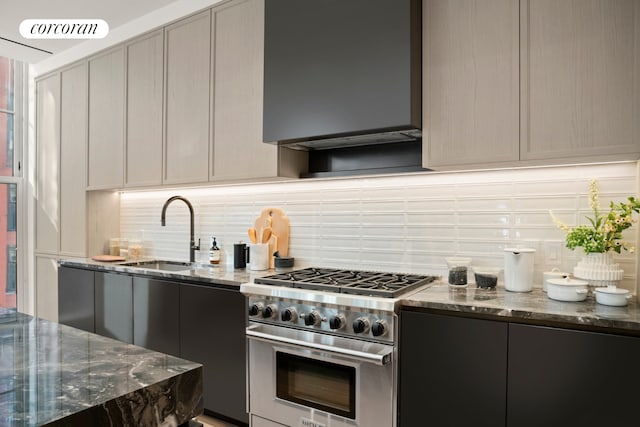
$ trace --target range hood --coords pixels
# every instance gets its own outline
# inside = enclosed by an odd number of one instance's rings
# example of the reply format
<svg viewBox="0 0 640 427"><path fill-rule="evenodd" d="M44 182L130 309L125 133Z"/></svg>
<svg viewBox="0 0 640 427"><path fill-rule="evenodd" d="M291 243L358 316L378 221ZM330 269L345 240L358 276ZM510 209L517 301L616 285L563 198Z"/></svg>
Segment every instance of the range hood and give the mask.
<svg viewBox="0 0 640 427"><path fill-rule="evenodd" d="M415 141L421 137L421 0L265 0L265 20L263 141L303 150L320 150L396 142Z"/></svg>

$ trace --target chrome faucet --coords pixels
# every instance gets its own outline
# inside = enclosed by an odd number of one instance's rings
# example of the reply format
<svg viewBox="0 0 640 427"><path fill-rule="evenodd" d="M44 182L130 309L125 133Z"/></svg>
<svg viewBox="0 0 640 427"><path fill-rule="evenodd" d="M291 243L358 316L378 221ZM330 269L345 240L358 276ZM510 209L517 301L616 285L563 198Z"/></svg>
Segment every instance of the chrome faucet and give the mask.
<svg viewBox="0 0 640 427"><path fill-rule="evenodd" d="M176 200L181 200L186 203L189 209L190 215L190 262L193 263L195 262L195 251L200 249L200 239L198 239L198 245L195 245L194 230L194 211L192 206L190 202L185 198L181 196L173 196L167 200L164 204L162 209L161 220L161 225L166 227L166 210L170 203Z"/></svg>

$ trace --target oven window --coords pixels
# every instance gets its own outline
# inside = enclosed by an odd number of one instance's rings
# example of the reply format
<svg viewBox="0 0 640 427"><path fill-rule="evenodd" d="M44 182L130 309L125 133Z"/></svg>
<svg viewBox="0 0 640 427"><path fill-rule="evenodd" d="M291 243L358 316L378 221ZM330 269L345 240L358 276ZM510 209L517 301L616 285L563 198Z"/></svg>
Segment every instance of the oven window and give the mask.
<svg viewBox="0 0 640 427"><path fill-rule="evenodd" d="M355 403L356 369L350 366L346 366L284 353L277 351L276 356L277 373L276 378L276 394L278 398L297 403L351 419L355 419Z"/></svg>

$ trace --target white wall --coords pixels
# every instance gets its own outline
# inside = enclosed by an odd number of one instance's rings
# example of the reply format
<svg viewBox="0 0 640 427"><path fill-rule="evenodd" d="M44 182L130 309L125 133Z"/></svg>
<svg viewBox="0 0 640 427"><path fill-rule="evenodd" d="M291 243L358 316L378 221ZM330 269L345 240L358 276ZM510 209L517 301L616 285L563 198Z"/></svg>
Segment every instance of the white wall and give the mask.
<svg viewBox="0 0 640 427"><path fill-rule="evenodd" d="M537 249L535 268L538 282L542 272L555 267L571 272L581 254L564 248L564 234L553 225L548 212L549 208L567 224L585 223L584 215L590 214L588 202L588 183L591 178L599 179L601 207L607 207L610 200L625 200L627 196L638 194L638 175L636 162L610 164L451 173L435 173L325 180L305 180L279 183L224 186L166 191L126 192L121 195L121 234L126 237L138 237L142 229L147 243L145 256L188 260L188 209L182 202L175 202L167 209L167 227L160 227L161 208L167 198L178 193L192 201L196 216L195 229L204 250L196 255L206 262L208 241L215 235L227 257L226 264L232 264L233 243L247 240L247 230L264 207L281 207L291 220L290 255L296 257L296 266L310 265L438 274L447 272L444 257L454 255L471 256L474 264L503 266L504 248L521 245ZM636 292L636 254L623 253L615 258L626 271L622 286ZM637 242L638 227L633 227L625 236L627 240ZM556 248L560 252L557 260L550 259Z"/></svg>

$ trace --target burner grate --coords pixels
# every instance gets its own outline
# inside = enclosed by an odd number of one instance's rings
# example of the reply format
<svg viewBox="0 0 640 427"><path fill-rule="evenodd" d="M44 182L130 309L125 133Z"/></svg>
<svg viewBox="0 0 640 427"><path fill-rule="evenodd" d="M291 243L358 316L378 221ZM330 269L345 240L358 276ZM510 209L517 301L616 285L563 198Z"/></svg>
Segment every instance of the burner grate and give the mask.
<svg viewBox="0 0 640 427"><path fill-rule="evenodd" d="M304 269L262 277L254 280L255 284L262 284L331 292L394 298L408 291L432 282L437 277L412 274L404 274L380 272L309 267Z"/></svg>

